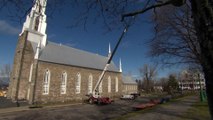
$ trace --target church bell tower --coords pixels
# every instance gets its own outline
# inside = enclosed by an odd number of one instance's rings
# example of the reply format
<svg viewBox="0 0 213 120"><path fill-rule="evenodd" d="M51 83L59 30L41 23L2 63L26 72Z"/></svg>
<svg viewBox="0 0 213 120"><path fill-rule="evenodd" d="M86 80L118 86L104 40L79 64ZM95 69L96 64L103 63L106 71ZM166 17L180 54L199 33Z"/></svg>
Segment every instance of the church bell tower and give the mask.
<svg viewBox="0 0 213 120"><path fill-rule="evenodd" d="M34 0L34 4L31 10L31 11L27 16L26 20L23 26L22 31L20 34L21 36L24 31L28 31L28 35L27 40L37 43L41 43L41 47L45 47L46 45L47 40L46 29L47 25L46 20L46 16L45 12L46 8L47 0Z"/></svg>
<svg viewBox="0 0 213 120"><path fill-rule="evenodd" d="M30 104L33 104L35 99L34 97L35 93L35 87L38 68L38 62L40 50L46 46L47 42L46 27L47 25L45 12L47 0L34 0L33 2L33 6L29 14L27 15L25 23L23 25L22 31L19 35L19 38L15 53L14 60L13 69L11 74L9 87L8 94L8 98L12 98L12 101L17 101L20 99L24 99L28 100ZM31 49L32 46L31 42L37 44L36 50ZM34 55L34 58L31 57Z"/></svg>

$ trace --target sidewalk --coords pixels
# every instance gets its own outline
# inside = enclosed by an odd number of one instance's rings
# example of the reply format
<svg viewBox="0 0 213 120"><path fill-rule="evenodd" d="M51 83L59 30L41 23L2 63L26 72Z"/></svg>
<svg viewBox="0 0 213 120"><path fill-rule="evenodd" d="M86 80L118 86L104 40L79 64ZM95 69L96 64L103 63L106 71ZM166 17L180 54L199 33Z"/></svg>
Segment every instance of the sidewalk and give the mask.
<svg viewBox="0 0 213 120"><path fill-rule="evenodd" d="M13 112L23 111L30 110L28 106L24 106L22 107L15 107L5 108L1 108L0 110L0 114L6 113Z"/></svg>

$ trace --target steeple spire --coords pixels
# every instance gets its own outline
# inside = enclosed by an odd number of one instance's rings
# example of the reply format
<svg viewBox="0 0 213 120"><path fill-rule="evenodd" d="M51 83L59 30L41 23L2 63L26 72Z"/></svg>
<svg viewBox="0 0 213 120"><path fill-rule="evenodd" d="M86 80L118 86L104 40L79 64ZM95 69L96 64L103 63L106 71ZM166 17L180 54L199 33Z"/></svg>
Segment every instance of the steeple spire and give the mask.
<svg viewBox="0 0 213 120"><path fill-rule="evenodd" d="M122 72L122 66L121 59L120 57L119 66L119 72Z"/></svg>
<svg viewBox="0 0 213 120"><path fill-rule="evenodd" d="M112 56L111 55L111 47L109 42L109 46L108 57Z"/></svg>
<svg viewBox="0 0 213 120"><path fill-rule="evenodd" d="M46 21L46 17L45 13L47 0L34 0L34 4L32 8L30 13L28 14L25 22L23 26L22 31L20 34L20 35L25 31L27 31L31 34L28 36L28 40L31 41L38 43L41 41L41 44L43 47L46 46L46 39L47 37L46 32L46 28L47 24Z"/></svg>
<svg viewBox="0 0 213 120"><path fill-rule="evenodd" d="M47 0L34 0L34 5L32 9L33 11L34 9L36 13L43 15L45 15L46 5Z"/></svg>

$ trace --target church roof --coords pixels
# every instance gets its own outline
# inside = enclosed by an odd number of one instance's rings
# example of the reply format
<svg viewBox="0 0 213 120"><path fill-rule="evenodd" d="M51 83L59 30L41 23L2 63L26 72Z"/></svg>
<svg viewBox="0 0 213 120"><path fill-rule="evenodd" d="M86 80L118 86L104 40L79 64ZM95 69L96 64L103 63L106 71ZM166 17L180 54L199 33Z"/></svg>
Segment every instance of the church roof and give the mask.
<svg viewBox="0 0 213 120"><path fill-rule="evenodd" d="M126 84L138 84L136 82L132 77L132 76L127 75L123 75L122 78L123 83Z"/></svg>
<svg viewBox="0 0 213 120"><path fill-rule="evenodd" d="M47 45L42 49L41 50L39 57L39 60L56 63L70 65L82 67L103 70L106 64L108 59L107 57L96 54L81 50L71 47L55 43L48 41ZM119 70L112 61L110 65L108 68L109 71L119 72ZM37 43L31 42L34 50L35 53L36 51Z"/></svg>

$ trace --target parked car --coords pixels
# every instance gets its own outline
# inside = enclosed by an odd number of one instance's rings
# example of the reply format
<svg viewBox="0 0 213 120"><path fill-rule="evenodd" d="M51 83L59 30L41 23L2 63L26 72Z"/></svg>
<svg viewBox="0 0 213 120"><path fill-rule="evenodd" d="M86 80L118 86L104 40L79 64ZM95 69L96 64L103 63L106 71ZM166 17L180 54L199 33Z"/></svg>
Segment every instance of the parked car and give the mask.
<svg viewBox="0 0 213 120"><path fill-rule="evenodd" d="M134 98L136 98L141 95L139 94L141 93L133 93L129 94L134 96Z"/></svg>
<svg viewBox="0 0 213 120"><path fill-rule="evenodd" d="M122 100L131 100L135 99L134 95L130 95L132 94L128 95L123 95L119 98Z"/></svg>

